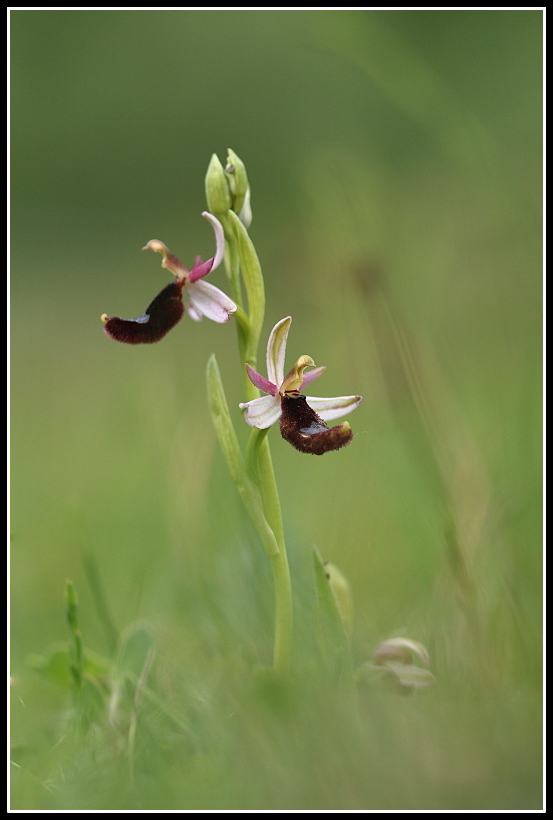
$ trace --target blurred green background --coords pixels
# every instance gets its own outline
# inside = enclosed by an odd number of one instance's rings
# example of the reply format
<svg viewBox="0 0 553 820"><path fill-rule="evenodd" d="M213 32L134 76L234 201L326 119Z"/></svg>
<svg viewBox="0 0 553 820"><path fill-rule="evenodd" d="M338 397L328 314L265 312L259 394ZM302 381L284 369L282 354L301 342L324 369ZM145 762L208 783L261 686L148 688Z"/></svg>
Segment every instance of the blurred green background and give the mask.
<svg viewBox="0 0 553 820"><path fill-rule="evenodd" d="M12 633L14 780L12 808L427 809L533 809L541 807L541 621L542 13L538 11L35 11L11 11L11 135ZM213 253L212 232L199 215L205 207L204 176L213 151L224 161L229 146L246 162L252 191L252 236L263 267L267 292L266 337L277 320L292 314L288 362L305 353L328 367L317 395L363 394L365 400L350 420L357 437L348 449L316 459L298 454L272 430L270 436L289 545L296 602L297 656L310 655L310 548L313 544L349 578L355 605L354 664L367 662L378 643L391 635L405 635L428 646L436 687L401 699L369 687L362 694L360 723L351 726L315 674L303 678L307 691L275 718L272 697L251 687L251 668L270 662L273 607L266 559L244 516L216 443L207 408L204 373L208 355L216 352L239 435L248 437L236 404L244 399L233 324L183 322L156 346L116 345L102 333L99 314L137 316L168 279L155 256L139 252L148 239L160 238L187 264ZM139 619L155 634L157 692L165 704L196 718L195 732L166 732L150 721L135 760L140 777L129 780L107 735L92 752L67 750L61 718L70 701L68 692L31 668L27 658L68 637L62 596L66 577L77 585L84 644L109 657L117 634ZM222 268L209 281L225 288Z"/></svg>

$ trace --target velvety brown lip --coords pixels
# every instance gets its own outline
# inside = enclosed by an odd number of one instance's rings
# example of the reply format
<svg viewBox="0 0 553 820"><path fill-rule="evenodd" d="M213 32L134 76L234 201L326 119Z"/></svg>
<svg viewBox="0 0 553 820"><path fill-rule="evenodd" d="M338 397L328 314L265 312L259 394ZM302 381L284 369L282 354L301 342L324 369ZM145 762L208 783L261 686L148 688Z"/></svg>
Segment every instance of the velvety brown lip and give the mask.
<svg viewBox="0 0 553 820"><path fill-rule="evenodd" d="M283 395L281 404L282 412L280 419L280 429L282 437L298 450L305 453L321 455L332 450L337 450L347 445L353 439L353 433L347 421L330 429L308 404L305 396L297 393Z"/></svg>
<svg viewBox="0 0 553 820"><path fill-rule="evenodd" d="M182 300L182 285L177 280L168 284L154 299L147 308L143 315L131 320L127 320L116 317L102 317L106 334L115 340L129 344L152 343L159 341L171 329L178 323L184 313L184 306Z"/></svg>

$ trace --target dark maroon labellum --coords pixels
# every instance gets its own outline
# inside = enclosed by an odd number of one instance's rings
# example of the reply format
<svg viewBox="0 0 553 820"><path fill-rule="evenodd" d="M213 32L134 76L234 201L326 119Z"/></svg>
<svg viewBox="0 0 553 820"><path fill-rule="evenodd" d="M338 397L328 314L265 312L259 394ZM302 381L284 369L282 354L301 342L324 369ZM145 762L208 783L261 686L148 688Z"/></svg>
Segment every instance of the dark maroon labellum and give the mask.
<svg viewBox="0 0 553 820"><path fill-rule="evenodd" d="M130 344L153 343L163 338L170 329L176 325L183 315L184 307L182 300L182 292L183 286L177 280L167 285L154 299L147 308L143 315L131 320L127 320L116 317L109 317L104 319L104 329L107 335L118 341Z"/></svg>
<svg viewBox="0 0 553 820"><path fill-rule="evenodd" d="M305 396L298 393L283 395L281 404L282 410L280 421L280 429L282 437L301 452L320 455L332 450L337 450L347 445L353 437L353 432L347 424L342 424L329 428L308 404Z"/></svg>

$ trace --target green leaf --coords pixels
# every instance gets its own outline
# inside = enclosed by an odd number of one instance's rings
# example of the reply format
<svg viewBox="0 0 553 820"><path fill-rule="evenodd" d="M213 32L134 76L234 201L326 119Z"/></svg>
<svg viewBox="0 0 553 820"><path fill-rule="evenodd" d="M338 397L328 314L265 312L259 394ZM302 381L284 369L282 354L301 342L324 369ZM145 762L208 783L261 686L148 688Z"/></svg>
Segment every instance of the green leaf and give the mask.
<svg viewBox="0 0 553 820"><path fill-rule="evenodd" d="M65 689L70 689L72 681L70 671L71 657L69 647L67 643L58 642L52 645L45 650L43 654L33 654L27 657L27 662L30 667L44 675L51 681Z"/></svg>
<svg viewBox="0 0 553 820"><path fill-rule="evenodd" d="M120 679L130 672L138 678L141 674L150 654L154 648L154 639L152 627L146 622L140 621L130 625L122 635L116 664L115 677Z"/></svg>
<svg viewBox="0 0 553 820"><path fill-rule="evenodd" d="M247 295L249 320L250 324L248 341L246 353L248 363L255 365L257 349L264 319L265 303L264 283L260 264L253 244L244 225L233 211L229 211L228 217L233 229L236 240L238 253L242 275Z"/></svg>
<svg viewBox="0 0 553 820"><path fill-rule="evenodd" d="M271 556L279 554L279 548L274 534L265 517L260 497L256 489L248 478L244 461L230 416L227 402L216 358L213 354L208 360L207 369L207 379L209 407L220 445L222 449L229 471L249 515L259 535L267 554Z"/></svg>
<svg viewBox="0 0 553 820"><path fill-rule="evenodd" d="M48 679L65 689L69 689L72 683L71 668L72 659L70 645L66 642L56 642L45 649L42 654L32 654L27 658L27 662L30 667L44 675ZM111 661L90 650L84 649L84 672L87 677L97 680L105 680L110 676L112 669Z"/></svg>

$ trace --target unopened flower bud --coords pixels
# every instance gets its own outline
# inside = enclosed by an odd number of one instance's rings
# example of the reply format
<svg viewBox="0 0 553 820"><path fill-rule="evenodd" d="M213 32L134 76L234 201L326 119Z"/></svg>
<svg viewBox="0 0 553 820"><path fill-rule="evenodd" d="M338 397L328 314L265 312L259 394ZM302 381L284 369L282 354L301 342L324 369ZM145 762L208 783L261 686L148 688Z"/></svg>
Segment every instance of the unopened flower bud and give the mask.
<svg viewBox="0 0 553 820"><path fill-rule="evenodd" d="M396 661L407 664L412 663L414 655L427 666L430 662L429 654L425 646L421 643L407 638L399 637L384 640L376 649L373 655L375 662L379 664L385 664L389 661Z"/></svg>
<svg viewBox="0 0 553 820"><path fill-rule="evenodd" d="M232 209L237 214L247 229L252 222L252 213L250 203L250 190L245 165L232 149L228 149L228 155L227 164L225 170L227 177L232 199Z"/></svg>
<svg viewBox="0 0 553 820"><path fill-rule="evenodd" d="M219 159L216 154L213 154L208 168L205 181L206 197L209 212L218 217L225 217L228 211L232 206L231 195L228 178Z"/></svg>
<svg viewBox="0 0 553 820"><path fill-rule="evenodd" d="M380 668L386 670L395 684L396 691L401 694L407 694L416 689L422 689L435 683L435 679L430 671L418 666L413 663L413 655L427 666L430 661L428 651L422 643L407 638L397 637L382 642L376 649L373 655L376 666L366 663L367 670Z"/></svg>
<svg viewBox="0 0 553 820"><path fill-rule="evenodd" d="M333 564L329 562L325 562L325 569L334 597L348 636L351 638L353 630L353 599L349 582L344 574Z"/></svg>

